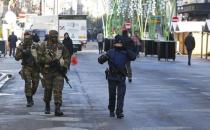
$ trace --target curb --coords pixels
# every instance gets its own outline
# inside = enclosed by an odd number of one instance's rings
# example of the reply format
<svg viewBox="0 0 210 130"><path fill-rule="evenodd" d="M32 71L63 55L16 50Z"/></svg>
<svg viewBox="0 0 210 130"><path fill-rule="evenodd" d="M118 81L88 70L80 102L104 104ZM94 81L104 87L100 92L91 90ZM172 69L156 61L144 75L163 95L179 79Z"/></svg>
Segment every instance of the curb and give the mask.
<svg viewBox="0 0 210 130"><path fill-rule="evenodd" d="M11 79L12 75L11 74L1 73L0 80L0 90L2 88L7 81Z"/></svg>

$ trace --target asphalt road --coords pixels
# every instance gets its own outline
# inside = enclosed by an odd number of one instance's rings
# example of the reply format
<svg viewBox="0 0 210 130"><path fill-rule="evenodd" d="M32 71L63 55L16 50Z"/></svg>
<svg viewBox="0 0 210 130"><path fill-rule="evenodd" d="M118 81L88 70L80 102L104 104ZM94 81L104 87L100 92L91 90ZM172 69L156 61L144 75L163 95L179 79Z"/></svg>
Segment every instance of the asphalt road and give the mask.
<svg viewBox="0 0 210 130"><path fill-rule="evenodd" d="M54 117L53 113L50 115L44 115L43 89L41 84L34 98L36 104L31 108L25 108L26 102L24 94L24 83L18 74L21 66L20 62L16 62L12 57L0 58L0 72L9 73L13 74L13 78L0 90L0 130L209 130L210 128L210 72L210 62L193 57L192 67L187 66L186 56L178 56L175 62L171 61L167 62L163 61L158 61L156 57L144 57L142 56L132 63L133 71L133 83L127 83L127 91L125 99L125 105L124 109L125 113L125 118L121 120L109 117L107 107L108 99L107 86L107 82L105 79L104 71L107 65L101 65L97 63L98 52L93 49L86 49L86 50L77 54L78 58L78 64L74 66L71 66L71 71L67 73L74 89L70 89L66 83L63 92L63 104L62 109L65 115L64 117ZM51 106L53 111L54 106L52 101Z"/></svg>

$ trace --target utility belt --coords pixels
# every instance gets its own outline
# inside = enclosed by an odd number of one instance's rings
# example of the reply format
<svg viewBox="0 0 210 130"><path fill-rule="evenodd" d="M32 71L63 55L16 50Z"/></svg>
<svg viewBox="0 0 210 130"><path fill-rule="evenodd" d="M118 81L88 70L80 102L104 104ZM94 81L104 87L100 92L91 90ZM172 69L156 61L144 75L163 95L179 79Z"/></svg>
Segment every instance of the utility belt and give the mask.
<svg viewBox="0 0 210 130"><path fill-rule="evenodd" d="M59 69L60 69L61 66L59 64L50 64L50 63L44 65L45 70L50 71L50 72L58 72ZM59 69L58 69L59 68Z"/></svg>
<svg viewBox="0 0 210 130"><path fill-rule="evenodd" d="M114 77L112 76L117 77L125 77L127 74L126 70L117 70L110 68L109 70L108 67L105 71L106 79L111 76Z"/></svg>

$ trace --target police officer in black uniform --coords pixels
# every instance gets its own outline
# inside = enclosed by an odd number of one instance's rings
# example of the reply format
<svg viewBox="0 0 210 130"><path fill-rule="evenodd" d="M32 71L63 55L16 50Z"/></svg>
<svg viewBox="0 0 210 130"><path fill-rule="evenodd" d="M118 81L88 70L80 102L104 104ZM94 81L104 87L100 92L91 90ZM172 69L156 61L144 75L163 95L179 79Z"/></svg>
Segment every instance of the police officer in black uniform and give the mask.
<svg viewBox="0 0 210 130"><path fill-rule="evenodd" d="M117 117L118 118L122 118L124 117L123 110L124 102L124 98L126 91L126 84L125 82L127 73L126 68L126 63L128 62L136 59L136 57L135 53L134 53L128 49L124 48L122 42L122 38L119 34L115 37L115 41L114 48L109 50L106 54L101 55L98 59L98 62L101 64L106 63L104 62L108 61L109 68L105 71L108 82L109 94L109 103L108 108L110 112L110 117L115 117L115 113ZM115 110L116 97L116 93L117 95L117 103L116 108Z"/></svg>
<svg viewBox="0 0 210 130"><path fill-rule="evenodd" d="M122 35L122 41L123 45L125 48L130 50L131 51L136 52L135 49L136 48L134 43L132 39L128 36L128 31L127 30L123 30ZM132 71L131 62L130 61L126 63L126 67L128 80L130 82L132 82Z"/></svg>

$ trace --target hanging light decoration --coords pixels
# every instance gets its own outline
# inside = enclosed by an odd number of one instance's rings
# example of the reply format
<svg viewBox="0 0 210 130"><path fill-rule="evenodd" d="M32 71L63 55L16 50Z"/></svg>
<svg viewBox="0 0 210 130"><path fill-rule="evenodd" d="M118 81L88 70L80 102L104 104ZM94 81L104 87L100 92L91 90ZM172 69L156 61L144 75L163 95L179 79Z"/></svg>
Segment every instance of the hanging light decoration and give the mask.
<svg viewBox="0 0 210 130"><path fill-rule="evenodd" d="M113 13L113 9L114 7L112 1L113 0L105 0L105 5L108 5L106 9L107 9L107 13L110 15L114 14Z"/></svg>
<svg viewBox="0 0 210 130"><path fill-rule="evenodd" d="M120 15L124 17L125 17L125 9L124 0L119 0L118 5L117 11L117 15L120 16Z"/></svg>
<svg viewBox="0 0 210 130"><path fill-rule="evenodd" d="M136 4L136 9L137 7L136 11L137 15L143 15L143 8L142 4L140 4L138 0L137 0L138 2Z"/></svg>

